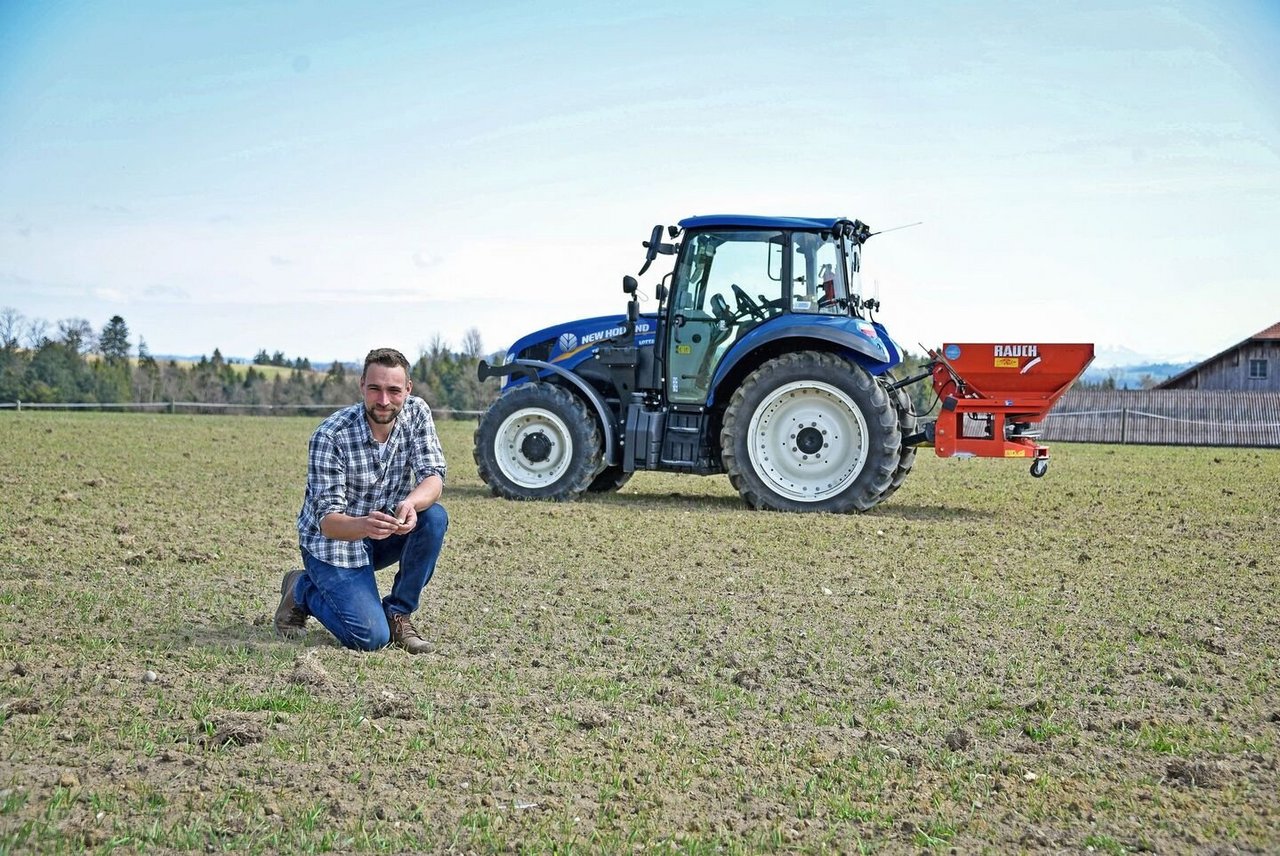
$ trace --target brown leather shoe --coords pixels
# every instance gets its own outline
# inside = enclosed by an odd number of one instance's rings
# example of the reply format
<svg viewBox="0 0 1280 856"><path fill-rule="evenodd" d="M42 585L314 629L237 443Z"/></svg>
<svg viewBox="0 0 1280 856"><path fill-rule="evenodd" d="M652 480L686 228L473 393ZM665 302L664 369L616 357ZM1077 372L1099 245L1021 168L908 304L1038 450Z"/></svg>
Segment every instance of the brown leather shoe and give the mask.
<svg viewBox="0 0 1280 856"><path fill-rule="evenodd" d="M284 575L281 586L281 600L274 617L274 625L277 633L286 638L295 638L303 633L309 614L306 609L298 604L294 596L296 584L303 572L302 570L293 570Z"/></svg>
<svg viewBox="0 0 1280 856"><path fill-rule="evenodd" d="M423 639L412 623L408 614L398 613L389 613L387 617L390 630L391 643L404 649L411 654L425 654L433 650L433 644Z"/></svg>

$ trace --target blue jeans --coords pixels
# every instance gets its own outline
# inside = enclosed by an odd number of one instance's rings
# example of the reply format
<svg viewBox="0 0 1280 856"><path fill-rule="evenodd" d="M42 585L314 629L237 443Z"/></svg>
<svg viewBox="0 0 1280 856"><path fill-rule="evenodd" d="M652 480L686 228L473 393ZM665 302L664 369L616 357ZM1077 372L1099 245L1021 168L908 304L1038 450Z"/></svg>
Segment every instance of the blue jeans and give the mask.
<svg viewBox="0 0 1280 856"><path fill-rule="evenodd" d="M371 563L355 568L341 567L325 562L302 550L304 570L297 583L294 598L346 647L359 650L377 650L391 641L387 613L413 613L418 607L421 593L433 574L448 524L448 516L442 505L435 504L419 514L414 530L404 535L394 535L382 540L365 539ZM380 599L374 572L398 561L399 565L388 597Z"/></svg>

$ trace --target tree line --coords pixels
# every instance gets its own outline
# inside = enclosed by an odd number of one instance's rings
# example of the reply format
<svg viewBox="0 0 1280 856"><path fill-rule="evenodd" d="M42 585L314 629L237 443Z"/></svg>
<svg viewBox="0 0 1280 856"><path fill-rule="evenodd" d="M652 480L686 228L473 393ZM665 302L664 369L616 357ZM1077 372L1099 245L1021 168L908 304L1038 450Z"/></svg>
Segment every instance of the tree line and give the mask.
<svg viewBox="0 0 1280 856"><path fill-rule="evenodd" d="M175 401L238 405L293 405L340 406L360 400L359 367L337 361L318 371L307 357L289 358L279 351L260 350L248 366L223 357L219 349L190 363L153 357L141 336L135 350L126 320L116 314L97 331L85 318L64 319L52 325L42 319L29 319L13 308L0 309L0 402L146 404ZM420 352L411 369L414 392L438 410L484 410L497 395L496 381L479 382L475 365L483 356L480 334L474 328L466 333L461 351L453 351L438 333Z"/></svg>

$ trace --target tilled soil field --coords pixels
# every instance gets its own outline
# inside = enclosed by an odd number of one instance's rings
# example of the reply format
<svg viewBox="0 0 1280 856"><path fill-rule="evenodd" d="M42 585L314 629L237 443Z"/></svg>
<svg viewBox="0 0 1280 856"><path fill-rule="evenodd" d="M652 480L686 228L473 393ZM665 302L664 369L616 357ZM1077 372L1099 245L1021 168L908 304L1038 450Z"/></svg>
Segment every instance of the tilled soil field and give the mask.
<svg viewBox="0 0 1280 856"><path fill-rule="evenodd" d="M638 474L621 492L563 506L492 499L474 475L470 423L441 424L451 470L444 501L452 520L443 558L416 619L437 653L346 652L318 625L297 642L275 638L270 622L283 572L299 565L293 523L301 499L307 438L317 419L24 412L0 414L0 852L107 850L585 852L917 851L1274 852L1280 848L1280 510L1280 451L1057 445L1048 477L1033 481L1020 463L934 459L926 450L901 492L867 516L781 515L746 511L725 479Z"/></svg>

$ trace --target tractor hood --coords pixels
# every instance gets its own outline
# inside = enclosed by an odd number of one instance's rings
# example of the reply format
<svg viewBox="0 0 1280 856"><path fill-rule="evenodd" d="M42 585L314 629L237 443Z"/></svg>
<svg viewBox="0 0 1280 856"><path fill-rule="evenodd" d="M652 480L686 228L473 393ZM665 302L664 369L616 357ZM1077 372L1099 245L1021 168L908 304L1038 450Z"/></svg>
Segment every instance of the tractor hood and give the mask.
<svg viewBox="0 0 1280 856"><path fill-rule="evenodd" d="M511 345L506 355L506 363L519 359L531 359L560 364L568 368L592 356L603 342L626 333L626 316L619 314L582 319L551 326L524 336ZM657 327L656 314L640 315L636 324L637 346L652 345Z"/></svg>

